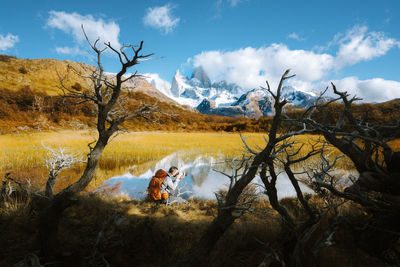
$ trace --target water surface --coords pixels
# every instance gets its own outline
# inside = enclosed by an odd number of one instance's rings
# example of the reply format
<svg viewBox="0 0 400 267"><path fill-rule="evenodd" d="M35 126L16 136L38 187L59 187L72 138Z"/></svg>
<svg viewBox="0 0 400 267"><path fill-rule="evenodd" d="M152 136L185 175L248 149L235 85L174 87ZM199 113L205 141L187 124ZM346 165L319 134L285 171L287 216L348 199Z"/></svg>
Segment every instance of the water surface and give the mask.
<svg viewBox="0 0 400 267"><path fill-rule="evenodd" d="M145 199L147 187L150 179L158 169L164 169L166 172L172 166L177 166L181 172L185 172L187 175L179 184L179 189L181 193L187 192L182 197L187 198L191 196L199 198L210 199L215 199L215 193L222 189L225 190L229 188L230 179L220 172L232 174L231 161L224 159L206 155L198 155L194 154L190 155L183 153L173 153L156 162L153 166L143 173L137 176L127 173L121 176L113 177L107 181L113 183L121 182L121 193L126 194L133 198ZM296 194L287 176L283 173L278 175L277 184L278 197L281 198L289 196L293 196ZM259 192L263 191L262 183L260 178L256 177L253 182L256 186ZM310 189L301 184L303 192L310 192Z"/></svg>

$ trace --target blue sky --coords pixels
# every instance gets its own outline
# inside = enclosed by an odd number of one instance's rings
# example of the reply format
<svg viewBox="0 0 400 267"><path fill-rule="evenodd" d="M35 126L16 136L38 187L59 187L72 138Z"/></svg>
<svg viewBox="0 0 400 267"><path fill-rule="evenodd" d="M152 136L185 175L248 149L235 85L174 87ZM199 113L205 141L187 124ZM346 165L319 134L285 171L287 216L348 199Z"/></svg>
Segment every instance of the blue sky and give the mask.
<svg viewBox="0 0 400 267"><path fill-rule="evenodd" d="M304 90L322 90L330 80L352 93L357 94L369 101L381 101L400 96L400 1L394 0L372 1L278 1L256 0L161 1L154 0L118 1L70 1L47 0L37 1L23 0L0 0L0 53L13 55L23 58L52 58L73 60L93 64L92 57L79 28L82 22L92 40L99 36L104 41L109 41L117 47L122 44L144 42L145 52L155 53L156 59L144 62L137 67L140 73L157 73L156 79L170 81L178 68L188 76L194 66L202 65L211 78L215 81L225 79L247 88L262 86L266 78L274 85L285 68L291 68L298 76L291 81L292 85ZM104 55L104 68L110 72L117 72L119 65L115 57L110 53Z"/></svg>

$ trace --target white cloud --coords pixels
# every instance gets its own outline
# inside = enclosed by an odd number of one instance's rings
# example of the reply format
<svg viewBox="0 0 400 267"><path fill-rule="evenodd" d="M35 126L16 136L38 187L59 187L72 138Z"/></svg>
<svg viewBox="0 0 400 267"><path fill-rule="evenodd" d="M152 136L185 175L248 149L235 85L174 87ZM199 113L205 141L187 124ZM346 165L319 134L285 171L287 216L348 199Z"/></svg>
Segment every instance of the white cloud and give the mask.
<svg viewBox="0 0 400 267"><path fill-rule="evenodd" d="M384 33L380 32L368 32L368 28L365 26L359 26L357 25L348 31L345 36L339 35L335 35L334 43L339 44L339 49L336 56L337 69L347 65L353 65L361 61L371 60L371 59L385 55L392 47L399 46L399 42L396 39L385 37Z"/></svg>
<svg viewBox="0 0 400 267"><path fill-rule="evenodd" d="M163 80L157 73L146 73L142 75L145 76L143 77L157 89L164 94L168 96L171 96L172 94L170 88L171 90L171 84L167 81Z"/></svg>
<svg viewBox="0 0 400 267"><path fill-rule="evenodd" d="M73 47L56 47L55 51L59 54L63 54L75 56L78 55L86 55L86 53L77 46Z"/></svg>
<svg viewBox="0 0 400 267"><path fill-rule="evenodd" d="M201 65L213 81L225 80L236 83L246 89L250 89L264 86L267 79L274 90L276 88L281 76L286 69L292 69L291 73L296 74L296 78L288 80L288 84L300 90L307 91L322 91L330 83L325 81L336 71L345 67L385 55L391 49L400 45L396 39L385 37L384 33L374 32L368 32L366 27L355 26L344 35L336 35L333 41L329 44L329 48L336 48L337 53L327 53L327 49L317 51L311 50L291 49L284 44L272 44L267 47L255 48L249 47L231 51L205 51L196 55L188 61L195 67ZM390 81L377 78L366 80L360 80L356 77L349 77L337 81L339 90L349 90L349 93L356 94L366 101L384 101L400 96L400 82Z"/></svg>
<svg viewBox="0 0 400 267"><path fill-rule="evenodd" d="M0 51L5 51L9 49L10 48L14 47L15 44L19 41L19 37L15 35L9 33L5 36L4 37L1 33L0 36Z"/></svg>
<svg viewBox="0 0 400 267"><path fill-rule="evenodd" d="M221 0L217 0L215 3L216 6L219 10L219 12L223 5L225 5L227 3L230 7L234 7L238 6L239 3L246 1L249 1L247 0L225 0L227 1Z"/></svg>
<svg viewBox="0 0 400 267"><path fill-rule="evenodd" d="M292 33L287 36L288 38L300 41L306 40L305 39L301 37L296 33L292 32L294 33Z"/></svg>
<svg viewBox="0 0 400 267"><path fill-rule="evenodd" d="M228 0L228 4L229 3L231 7L235 7L236 6L241 2L244 0Z"/></svg>
<svg viewBox="0 0 400 267"><path fill-rule="evenodd" d="M162 30L166 34L167 34L173 31L177 26L180 20L180 19L173 16L172 14L172 10L174 7L169 4L165 5L166 6L151 7L147 9L147 12L143 19L143 23L148 26Z"/></svg>
<svg viewBox="0 0 400 267"><path fill-rule="evenodd" d="M332 81L335 85L340 91L346 91L350 94L363 98L363 101L368 102L380 102L390 100L396 98L400 98L400 82L396 81L389 80L385 80L380 78L376 78L365 80L360 80L356 77L346 77L346 78ZM324 82L325 86L329 84L328 82Z"/></svg>
<svg viewBox="0 0 400 267"><path fill-rule="evenodd" d="M249 47L230 52L212 51L204 52L193 57L194 66L202 66L212 80L216 81L221 80L225 80L236 83L241 86L248 89L258 87L265 84L265 79L269 81L272 87L278 83L280 77L285 70L289 68L298 76L298 79L309 82L321 79L333 67L334 57L328 54L318 54L311 51L301 50L290 50L286 45L280 44L273 44L269 47L255 48Z"/></svg>
<svg viewBox="0 0 400 267"><path fill-rule="evenodd" d="M214 3L214 5L216 13L212 18L213 19L218 19L222 17L222 12L225 8L227 5L231 8L237 7L239 4L245 1L249 1L247 0L216 0Z"/></svg>
<svg viewBox="0 0 400 267"><path fill-rule="evenodd" d="M90 41L93 42L100 37L100 39L98 48L102 48L104 42L110 42L114 48L119 49L121 46L119 42L119 34L120 30L119 25L114 22L115 21L106 22L102 19L95 19L92 15L88 15L84 16L77 13L68 13L60 11L50 11L49 13L50 15L47 21L46 26L52 28L58 29L68 34L72 35L73 39L78 45L87 47L86 41L80 25L83 25L86 33ZM57 49L61 52L65 52L68 50L61 48ZM71 52L75 52L77 51L72 49Z"/></svg>

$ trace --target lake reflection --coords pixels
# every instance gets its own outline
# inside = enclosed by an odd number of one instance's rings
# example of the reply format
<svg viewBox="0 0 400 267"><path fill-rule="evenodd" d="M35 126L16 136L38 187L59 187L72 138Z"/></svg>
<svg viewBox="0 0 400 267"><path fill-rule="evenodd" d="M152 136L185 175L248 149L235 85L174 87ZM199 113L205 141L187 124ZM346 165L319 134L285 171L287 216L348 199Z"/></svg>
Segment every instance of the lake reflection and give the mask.
<svg viewBox="0 0 400 267"><path fill-rule="evenodd" d="M172 166L177 166L181 172L184 172L188 175L178 184L181 192L190 191L183 196L185 198L192 196L199 198L211 199L215 199L215 192L221 189L227 189L229 185L229 178L217 171L221 171L230 174L231 170L229 166L223 159L219 159L211 156L179 153L174 153L167 156L158 162L151 168L139 176L134 176L129 173L119 176L111 178L105 182L117 183L121 181L121 193L126 194L133 198L145 199L147 187L150 179L158 169L163 169L167 171ZM284 174L280 174L277 180L277 185L278 197L294 196L295 192L289 180ZM253 182L256 184L262 184L260 178L256 177ZM309 189L301 185L304 192L309 192ZM261 191L263 189L259 187Z"/></svg>

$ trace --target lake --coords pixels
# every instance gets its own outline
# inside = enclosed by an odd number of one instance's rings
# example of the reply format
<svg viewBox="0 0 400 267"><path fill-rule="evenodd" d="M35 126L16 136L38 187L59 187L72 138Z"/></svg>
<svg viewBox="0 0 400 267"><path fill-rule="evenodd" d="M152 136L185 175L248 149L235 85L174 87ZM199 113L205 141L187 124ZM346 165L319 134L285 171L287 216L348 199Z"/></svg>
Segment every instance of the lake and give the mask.
<svg viewBox="0 0 400 267"><path fill-rule="evenodd" d="M181 192L188 192L183 195L184 199L190 196L207 199L215 199L215 192L221 189L227 189L230 181L228 177L220 173L222 172L231 174L232 170L229 165L229 161L205 154L201 155L195 154L189 154L182 152L180 153L173 153L163 158L146 171L139 175L134 176L129 172L123 175L110 178L105 182L116 183L121 182L120 192L133 198L144 199L146 196L146 192L149 180L155 173L159 169L164 169L166 172L172 166L177 166L181 172L184 172L188 175L178 184ZM286 174L282 173L278 175L277 183L278 197L281 198L295 195L295 191L292 186ZM253 182L257 187L259 192L263 191L261 179L257 176ZM301 183L302 192L311 192L311 190Z"/></svg>

